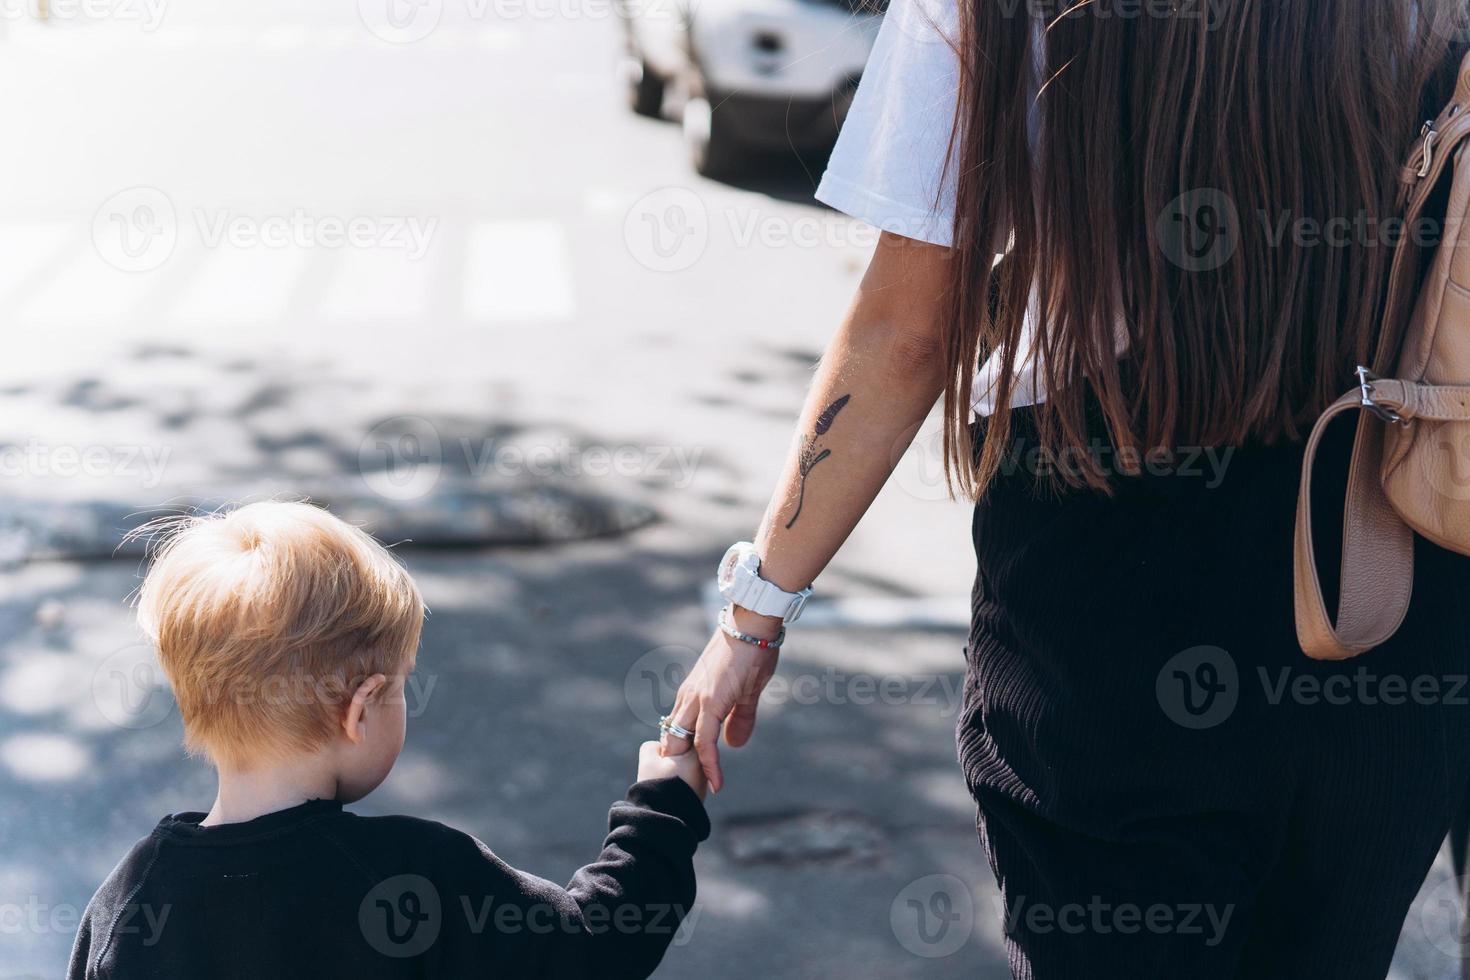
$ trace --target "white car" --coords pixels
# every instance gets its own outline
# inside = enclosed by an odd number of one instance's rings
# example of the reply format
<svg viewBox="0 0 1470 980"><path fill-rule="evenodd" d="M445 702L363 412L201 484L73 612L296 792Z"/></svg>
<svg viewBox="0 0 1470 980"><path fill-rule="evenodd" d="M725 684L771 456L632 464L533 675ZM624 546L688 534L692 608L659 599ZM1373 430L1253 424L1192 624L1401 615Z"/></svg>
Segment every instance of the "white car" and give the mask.
<svg viewBox="0 0 1470 980"><path fill-rule="evenodd" d="M684 131L697 171L710 177L736 174L742 162L753 153L781 149L803 152L828 148L836 136L876 36L887 0L618 0L627 40L626 76L631 107L640 114L657 117L664 113L667 94L681 114Z"/></svg>

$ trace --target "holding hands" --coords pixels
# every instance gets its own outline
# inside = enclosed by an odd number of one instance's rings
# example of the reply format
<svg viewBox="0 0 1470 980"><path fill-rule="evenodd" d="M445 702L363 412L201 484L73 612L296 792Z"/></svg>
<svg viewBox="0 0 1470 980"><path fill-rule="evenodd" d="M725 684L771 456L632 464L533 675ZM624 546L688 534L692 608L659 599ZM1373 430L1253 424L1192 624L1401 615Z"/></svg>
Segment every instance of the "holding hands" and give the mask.
<svg viewBox="0 0 1470 980"><path fill-rule="evenodd" d="M759 697L775 672L781 632L780 620L757 616L736 607L725 611L725 626L744 637L739 640L723 627L714 633L692 671L679 688L672 711L664 720L660 745L666 757L696 759L711 789L718 793L723 784L718 745L722 734L727 744L737 748L747 743L755 727ZM755 641L767 641L764 647Z"/></svg>
<svg viewBox="0 0 1470 980"><path fill-rule="evenodd" d="M685 781L702 801L706 796L708 785L697 759L693 754L663 755L659 741L646 741L640 747L637 781L676 777Z"/></svg>
<svg viewBox="0 0 1470 980"><path fill-rule="evenodd" d="M721 613L718 626L695 666L678 690L672 711L661 720L661 744L664 755L681 755L693 750L712 790L718 794L723 785L718 746L722 734L727 744L737 748L747 743L754 729L759 698L774 673L779 649L785 638L784 623L797 620L811 594L811 587L789 593L761 576L762 561L754 543L738 542L727 551L716 574L719 592L729 603Z"/></svg>

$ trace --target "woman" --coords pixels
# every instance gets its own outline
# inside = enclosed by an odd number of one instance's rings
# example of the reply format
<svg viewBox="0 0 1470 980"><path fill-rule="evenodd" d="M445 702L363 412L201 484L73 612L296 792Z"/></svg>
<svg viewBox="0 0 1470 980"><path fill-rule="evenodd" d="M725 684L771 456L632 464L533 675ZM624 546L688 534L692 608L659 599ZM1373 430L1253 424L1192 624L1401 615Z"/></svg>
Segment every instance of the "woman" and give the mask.
<svg viewBox="0 0 1470 980"><path fill-rule="evenodd" d="M1049 4L938 0L932 10L899 1L890 11L818 197L885 230L850 311L816 373L794 448L752 548L733 550L720 574L732 607L677 697L664 734L666 752L697 751L716 790L722 784L717 743L745 744L755 726L757 697L777 664L769 646L870 503L937 396L944 394L947 462L955 485L978 500L972 529L978 563L959 749L986 851L1004 895L1011 965L1016 977L1384 977L1407 911L1470 778L1470 713L1458 684L1470 664L1470 562L1419 541L1414 606L1393 642L1337 665L1306 660L1293 629L1291 541L1304 434L1367 359L1376 337L1393 245L1378 232L1393 215L1401 162L1423 119L1436 113L1451 92L1465 0L1243 0ZM1325 514L1343 488L1352 427L1341 426L1316 475ZM1331 521L1318 521L1324 575L1333 570Z"/></svg>

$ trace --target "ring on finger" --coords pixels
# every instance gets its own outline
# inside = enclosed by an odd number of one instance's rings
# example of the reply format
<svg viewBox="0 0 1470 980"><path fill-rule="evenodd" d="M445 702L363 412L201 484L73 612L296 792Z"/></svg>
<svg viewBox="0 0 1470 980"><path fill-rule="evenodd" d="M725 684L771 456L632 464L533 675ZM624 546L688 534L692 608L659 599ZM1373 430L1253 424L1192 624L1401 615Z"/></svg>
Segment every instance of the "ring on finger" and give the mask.
<svg viewBox="0 0 1470 980"><path fill-rule="evenodd" d="M660 719L659 727L662 734L671 734L677 737L692 741L694 734L693 732L675 723L670 716L665 716Z"/></svg>

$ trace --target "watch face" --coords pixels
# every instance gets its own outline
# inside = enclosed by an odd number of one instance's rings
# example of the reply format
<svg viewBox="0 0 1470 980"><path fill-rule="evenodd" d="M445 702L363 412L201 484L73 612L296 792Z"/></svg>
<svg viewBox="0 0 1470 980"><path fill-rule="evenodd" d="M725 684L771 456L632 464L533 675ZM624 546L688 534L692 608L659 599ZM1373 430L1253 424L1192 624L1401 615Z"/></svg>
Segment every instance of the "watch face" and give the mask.
<svg viewBox="0 0 1470 980"><path fill-rule="evenodd" d="M734 572L741 554L741 548L737 545L730 548L722 559L717 572L717 584L720 589L727 589L734 584Z"/></svg>

